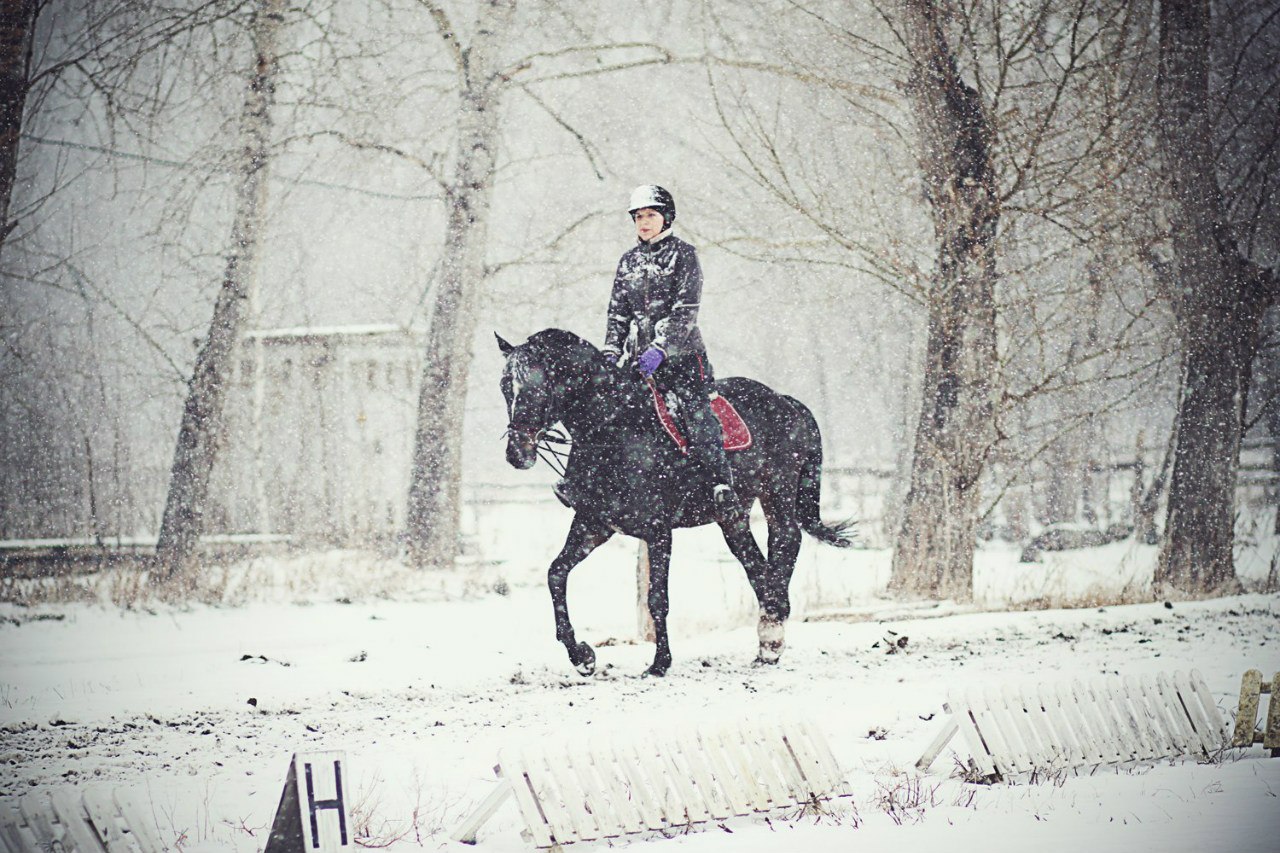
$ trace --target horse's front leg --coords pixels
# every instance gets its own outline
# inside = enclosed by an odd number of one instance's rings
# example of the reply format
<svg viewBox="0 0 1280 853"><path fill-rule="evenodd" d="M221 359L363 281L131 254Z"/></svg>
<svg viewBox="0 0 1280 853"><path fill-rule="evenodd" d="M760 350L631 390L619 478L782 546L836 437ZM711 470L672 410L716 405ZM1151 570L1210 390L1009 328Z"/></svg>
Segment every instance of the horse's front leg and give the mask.
<svg viewBox="0 0 1280 853"><path fill-rule="evenodd" d="M552 563L548 572L548 584L552 600L557 639L566 647L570 661L582 675L591 675L595 669L595 654L590 644L577 642L569 616L567 602L567 583L569 572L592 552L612 536L612 530L598 521L588 520L579 512L574 519L561 551Z"/></svg>
<svg viewBox="0 0 1280 853"><path fill-rule="evenodd" d="M649 574L648 606L655 630L656 645L654 661L647 671L647 675L664 676L672 663L668 634L667 619L669 608L668 582L672 537L671 529L664 529L646 537L648 548Z"/></svg>

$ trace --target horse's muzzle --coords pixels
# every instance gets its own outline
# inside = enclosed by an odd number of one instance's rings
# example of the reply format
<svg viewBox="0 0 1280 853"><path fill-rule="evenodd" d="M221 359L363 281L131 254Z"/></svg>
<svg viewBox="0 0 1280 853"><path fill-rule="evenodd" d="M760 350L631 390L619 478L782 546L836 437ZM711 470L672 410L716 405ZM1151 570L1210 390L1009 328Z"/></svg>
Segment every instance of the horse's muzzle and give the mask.
<svg viewBox="0 0 1280 853"><path fill-rule="evenodd" d="M534 466L537 460L536 443L530 435L513 433L508 437L506 456L508 463L513 467L520 470L526 470Z"/></svg>

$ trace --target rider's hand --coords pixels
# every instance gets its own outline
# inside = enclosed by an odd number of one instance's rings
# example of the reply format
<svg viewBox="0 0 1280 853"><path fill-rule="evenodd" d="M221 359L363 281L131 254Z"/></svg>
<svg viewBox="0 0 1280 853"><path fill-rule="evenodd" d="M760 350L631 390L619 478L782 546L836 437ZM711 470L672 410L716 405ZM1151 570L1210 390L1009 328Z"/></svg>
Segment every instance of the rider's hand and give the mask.
<svg viewBox="0 0 1280 853"><path fill-rule="evenodd" d="M642 353L638 359L638 364L640 372L643 376L647 377L653 374L664 360L665 355L661 349L651 346Z"/></svg>

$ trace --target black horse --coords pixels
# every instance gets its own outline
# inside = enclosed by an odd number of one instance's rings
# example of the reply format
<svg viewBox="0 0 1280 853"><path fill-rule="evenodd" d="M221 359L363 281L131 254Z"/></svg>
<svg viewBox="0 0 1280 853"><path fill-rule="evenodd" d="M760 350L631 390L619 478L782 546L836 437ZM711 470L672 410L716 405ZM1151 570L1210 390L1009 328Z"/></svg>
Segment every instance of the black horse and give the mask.
<svg viewBox="0 0 1280 853"><path fill-rule="evenodd" d="M595 654L590 644L577 642L567 609L567 581L570 570L617 531L646 541L651 574L647 601L656 631L656 654L648 674L663 676L671 665L667 626L669 562L673 528L698 526L717 521L708 486L660 426L647 388L634 373L612 366L596 347L572 333L548 328L517 347L497 337L506 361L500 384L509 412L506 456L511 466L526 470L535 464L540 443L551 426L561 422L573 440L568 467L578 492L573 522L563 547L547 572L559 642L563 643L574 666L585 676L594 672ZM753 434L750 448L729 453L738 503L719 523L727 544L744 569L760 605L758 663L776 663L783 649L784 623L790 612L788 588L799 549L802 530L823 542L843 548L852 544L851 524L827 525L820 520L821 434L812 413L802 403L749 379L731 378L717 383L717 391L732 402ZM768 559L761 553L748 524L748 508L759 498L768 524Z"/></svg>

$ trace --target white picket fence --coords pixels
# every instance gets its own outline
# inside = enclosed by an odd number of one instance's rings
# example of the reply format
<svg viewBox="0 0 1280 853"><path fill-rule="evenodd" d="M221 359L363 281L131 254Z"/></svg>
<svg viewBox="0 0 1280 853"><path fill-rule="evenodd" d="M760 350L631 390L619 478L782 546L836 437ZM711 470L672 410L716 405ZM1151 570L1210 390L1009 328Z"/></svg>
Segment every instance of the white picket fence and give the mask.
<svg viewBox="0 0 1280 853"><path fill-rule="evenodd" d="M582 744L545 744L501 750L496 771L500 777L498 788L454 833L457 840L473 844L479 829L508 797L514 797L524 821L526 838L539 848L555 848L562 844L678 828L709 821L781 809L813 805L852 794L822 733L809 722L747 722L727 726L688 728L668 732L643 731L624 738L592 738Z"/></svg>
<svg viewBox="0 0 1280 853"><path fill-rule="evenodd" d="M111 789L89 789L79 797L72 788L29 794L19 799L16 808L5 808L0 814L0 840L6 853L161 853L165 850L154 830L154 819L148 810L141 807L126 788Z"/></svg>
<svg viewBox="0 0 1280 853"><path fill-rule="evenodd" d="M971 768L988 778L1040 770L1052 771L1066 768L1197 754L1211 755L1225 745L1226 728L1221 715L1198 671L1132 677L1110 676L1089 681L1019 687L1008 685L952 693L942 707L948 714L942 730L916 764L920 770L927 770L952 737L959 733L970 754Z"/></svg>

